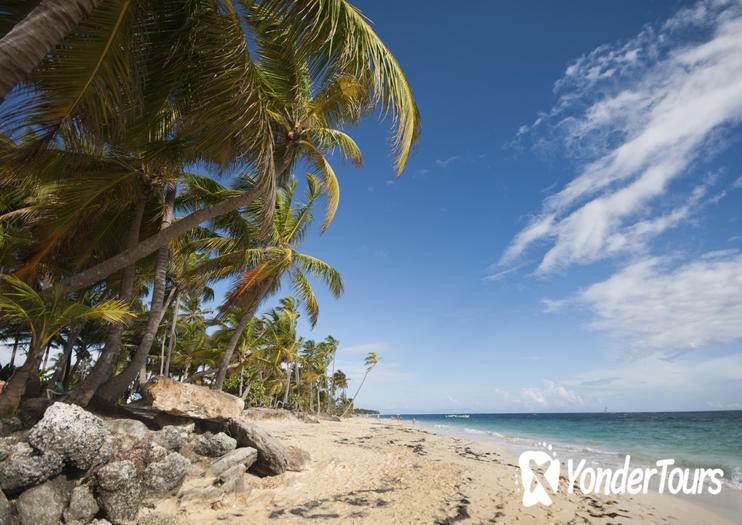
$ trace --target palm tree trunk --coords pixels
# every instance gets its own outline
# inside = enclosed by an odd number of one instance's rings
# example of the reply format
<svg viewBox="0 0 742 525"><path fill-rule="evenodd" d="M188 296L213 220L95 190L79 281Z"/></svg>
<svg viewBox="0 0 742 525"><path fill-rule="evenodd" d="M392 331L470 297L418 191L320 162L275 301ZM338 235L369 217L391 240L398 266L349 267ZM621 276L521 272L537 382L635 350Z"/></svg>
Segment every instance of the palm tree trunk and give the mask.
<svg viewBox="0 0 742 525"><path fill-rule="evenodd" d="M272 283L272 279L266 279L258 286L260 287L256 295L254 300L248 310L243 316L229 340L222 359L220 363L213 389L221 391L222 389L228 367L234 351L241 336L250 321L254 316L261 302L270 289Z"/></svg>
<svg viewBox="0 0 742 525"><path fill-rule="evenodd" d="M301 397L300 382L299 362L297 361L294 366L295 376L295 383L296 387L297 395L299 398Z"/></svg>
<svg viewBox="0 0 742 525"><path fill-rule="evenodd" d="M82 330L83 324L77 322L71 329L64 347L62 356L57 364L55 371L50 382L52 386L64 379L71 357L76 341Z"/></svg>
<svg viewBox="0 0 742 525"><path fill-rule="evenodd" d="M309 383L309 410L311 413L314 409L313 396L313 383L311 380Z"/></svg>
<svg viewBox="0 0 742 525"><path fill-rule="evenodd" d="M318 379L317 386L317 416L320 416L321 407L320 394L321 384L321 380Z"/></svg>
<svg viewBox="0 0 742 525"><path fill-rule="evenodd" d="M249 394L252 385L254 381L255 377L257 377L257 371L251 375L251 376L246 386L246 387L240 396L241 400L243 400L244 401Z"/></svg>
<svg viewBox="0 0 742 525"><path fill-rule="evenodd" d="M348 404L345 410L341 416L342 417L344 417L350 408L350 407L354 405L355 400L363 385L367 377L370 370L368 369L367 369L361 382L355 394L352 399Z"/></svg>
<svg viewBox="0 0 742 525"><path fill-rule="evenodd" d="M36 346L31 345L28 352L26 360L23 366L18 369L9 380L0 393L0 418L8 418L13 416L17 409L21 399L25 392L28 382L32 375L37 373L39 365L43 356L43 349Z"/></svg>
<svg viewBox="0 0 742 525"><path fill-rule="evenodd" d="M167 355L164 373L165 377L170 377L170 367L172 352L174 348L176 333L177 319L179 315L179 311L181 295L181 291L179 289L176 296L170 331Z"/></svg>
<svg viewBox="0 0 742 525"><path fill-rule="evenodd" d="M122 372L100 387L96 394L105 401L114 402L124 395L131 384L141 372L143 366L146 366L147 359L164 313L164 295L166 282L169 247L165 245L159 249L155 264L153 289L148 320L142 339L135 352L131 362ZM167 188L166 202L165 209L161 222L161 229L167 228L172 221L177 187L175 182L169 182Z"/></svg>
<svg viewBox="0 0 742 525"><path fill-rule="evenodd" d="M109 379L113 372L119 356L121 341L124 329L124 323L115 323L109 329L105 345L91 373L71 392L65 396L67 402L86 406L100 386ZM143 192L132 211L131 220L125 244L125 251L137 245L143 217L148 197L148 192ZM136 273L136 266L135 262L125 267L122 276L119 297L128 305L131 301Z"/></svg>
<svg viewBox="0 0 742 525"><path fill-rule="evenodd" d="M287 362L287 369L286 373L287 377L287 383L284 395L283 402L283 408L286 408L288 402L288 398L291 384L291 376L293 371L291 362Z"/></svg>
<svg viewBox="0 0 742 525"><path fill-rule="evenodd" d="M0 102L17 84L25 79L35 67L39 65L47 54L71 31L87 18L101 0L43 0L0 40Z"/></svg>
<svg viewBox="0 0 742 525"><path fill-rule="evenodd" d="M65 294L71 293L93 284L103 279L121 269L133 264L204 222L250 204L259 196L261 188L256 184L250 191L205 207L182 218L153 235L120 253L90 268L69 277L61 283L62 289Z"/></svg>
<svg viewBox="0 0 742 525"><path fill-rule="evenodd" d="M14 363L16 356L17 350L19 343L19 338L15 337L12 351L10 361L10 369L12 370L14 367Z"/></svg>
<svg viewBox="0 0 742 525"><path fill-rule="evenodd" d="M162 376L163 375L165 355L165 350L166 334L164 333L162 337L161 345L160 358L160 362L159 375ZM175 291L175 287L172 287L163 307L162 312L162 318L169 307Z"/></svg>

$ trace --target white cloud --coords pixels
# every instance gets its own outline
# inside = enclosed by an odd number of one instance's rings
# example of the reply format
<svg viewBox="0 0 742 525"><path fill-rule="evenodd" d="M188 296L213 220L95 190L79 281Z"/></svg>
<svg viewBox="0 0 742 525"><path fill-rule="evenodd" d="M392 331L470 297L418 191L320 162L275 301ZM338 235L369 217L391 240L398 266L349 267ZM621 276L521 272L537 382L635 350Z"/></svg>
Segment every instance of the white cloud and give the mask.
<svg viewBox="0 0 742 525"><path fill-rule="evenodd" d="M563 386L557 385L552 381L544 380L544 388L525 388L521 390L521 397L525 405L534 405L540 408L559 408L572 407L583 404L582 398L573 391L568 389Z"/></svg>
<svg viewBox="0 0 742 525"><path fill-rule="evenodd" d="M510 263L538 241L551 244L536 272L546 273L575 264L584 264L621 253L632 253L644 247L649 240L685 220L702 202L698 192L705 192L707 184L688 196L684 205L672 210L660 210L656 201L669 191L671 184L695 162L719 147L724 131L742 121L742 2L700 2L691 9L681 10L659 30L648 28L626 44L600 47L573 63L554 87L560 97L554 109L529 127L530 133L549 124L569 153L584 160L579 174L559 192L546 198L541 211L515 238L501 259L502 264Z"/></svg>
<svg viewBox="0 0 742 525"><path fill-rule="evenodd" d="M441 160L441 159L435 161L435 163L436 167L440 168L444 168L455 162L460 159L460 156L456 155L457 156L451 156L446 159Z"/></svg>
<svg viewBox="0 0 742 525"><path fill-rule="evenodd" d="M628 343L634 352L677 351L701 347L714 343L728 343L742 337L742 255L732 249L709 253L691 262L675 267L668 258L646 258L632 263L605 281L594 284L576 296L574 301L588 306L598 317L589 326Z"/></svg>

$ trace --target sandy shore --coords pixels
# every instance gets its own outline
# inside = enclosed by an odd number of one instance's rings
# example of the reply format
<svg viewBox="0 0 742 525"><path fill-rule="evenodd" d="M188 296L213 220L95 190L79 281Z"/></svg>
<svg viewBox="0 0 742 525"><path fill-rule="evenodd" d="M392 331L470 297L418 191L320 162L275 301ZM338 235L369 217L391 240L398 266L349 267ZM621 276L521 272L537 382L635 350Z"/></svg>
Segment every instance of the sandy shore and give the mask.
<svg viewBox="0 0 742 525"><path fill-rule="evenodd" d="M309 469L303 472L289 472L274 478L245 477L250 489L243 493L224 496L220 501L205 501L181 506L175 498L158 503L158 508L178 514L180 523L294 523L325 521L335 523L425 524L440 523L628 523L725 524L733 522L703 507L679 498L653 493L638 496L600 497L566 493L566 480L562 480L552 505L523 508L515 477L519 472L516 457L496 446L432 433L405 423L363 418L356 418L340 422L323 421L318 425L290 419L263 420L258 423L288 445L294 445L309 451L312 457Z"/></svg>

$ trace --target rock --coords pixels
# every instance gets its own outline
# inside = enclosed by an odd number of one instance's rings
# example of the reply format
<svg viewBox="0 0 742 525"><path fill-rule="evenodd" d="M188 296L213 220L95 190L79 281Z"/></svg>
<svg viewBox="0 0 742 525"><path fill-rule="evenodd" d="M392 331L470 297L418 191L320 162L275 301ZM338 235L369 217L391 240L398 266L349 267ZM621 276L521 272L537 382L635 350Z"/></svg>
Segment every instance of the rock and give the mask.
<svg viewBox="0 0 742 525"><path fill-rule="evenodd" d="M223 421L240 416L244 407L244 402L237 397L223 392L216 391L200 386L174 381L165 377L159 376L149 380L143 388L144 397L156 409L174 415L216 421Z"/></svg>
<svg viewBox="0 0 742 525"><path fill-rule="evenodd" d="M204 484L192 487L185 491L178 497L181 504L191 501L200 500L212 500L217 499L226 493L230 493L241 492L245 490L244 479L246 468L246 464L236 464Z"/></svg>
<svg viewBox="0 0 742 525"><path fill-rule="evenodd" d="M242 464L248 469L254 464L257 459L258 453L256 449L249 447L242 447L244 448L239 448L227 454L213 464L206 470L205 475L218 476L235 465Z"/></svg>
<svg viewBox="0 0 742 525"><path fill-rule="evenodd" d="M133 436L142 441L147 441L150 437L150 429L142 422L137 420L121 418L123 419L113 419L105 420L104 423L110 432L121 434L125 434Z"/></svg>
<svg viewBox="0 0 742 525"><path fill-rule="evenodd" d="M237 443L235 439L222 432L216 434L206 433L202 435L201 439L195 444L194 451L199 455L211 457L220 457L236 449Z"/></svg>
<svg viewBox="0 0 742 525"><path fill-rule="evenodd" d="M113 525L108 520L104 519L95 519L89 524L92 525Z"/></svg>
<svg viewBox="0 0 742 525"><path fill-rule="evenodd" d="M0 443L0 462L4 461L9 455L10 453L4 444Z"/></svg>
<svg viewBox="0 0 742 525"><path fill-rule="evenodd" d="M233 466L218 476L217 475L215 485L221 488L224 493L229 492L240 492L244 491L244 475L247 469L245 465L241 464Z"/></svg>
<svg viewBox="0 0 742 525"><path fill-rule="evenodd" d="M252 447L258 451L258 457L251 470L261 476L277 475L286 471L287 463L286 451L282 444L273 436L261 428L242 419L231 419L226 425L226 430L228 434L235 438L239 447Z"/></svg>
<svg viewBox="0 0 742 525"><path fill-rule="evenodd" d="M309 453L301 448L290 445L286 447L287 459L287 470L298 472L306 470L308 468L311 461L311 457Z"/></svg>
<svg viewBox="0 0 742 525"><path fill-rule="evenodd" d="M112 523L117 524L130 520L136 519L142 499L141 489L137 481L137 473L135 465L132 461L125 460L111 463L100 468L96 474L97 484L96 491L99 502L105 515Z"/></svg>
<svg viewBox="0 0 742 525"><path fill-rule="evenodd" d="M179 525L180 521L175 516L162 513L163 512L150 511L152 512L143 513L139 516L138 525Z"/></svg>
<svg viewBox="0 0 742 525"><path fill-rule="evenodd" d="M27 444L22 442L15 445L8 460L0 469L0 488L8 495L15 495L28 488L38 485L59 474L62 470L64 463L62 456L53 451L35 451Z"/></svg>
<svg viewBox="0 0 742 525"><path fill-rule="evenodd" d="M7 499L4 493L0 490L0 524L9 524L11 520L11 511L10 504Z"/></svg>
<svg viewBox="0 0 742 525"><path fill-rule="evenodd" d="M172 425L168 425L153 434L154 441L168 450L173 451L177 451L189 441L190 437L188 432L182 430L178 427Z"/></svg>
<svg viewBox="0 0 742 525"><path fill-rule="evenodd" d="M16 417L9 418L0 418L0 436L6 436L23 429L23 426L20 420Z"/></svg>
<svg viewBox="0 0 742 525"><path fill-rule="evenodd" d="M92 464L102 443L106 433L101 420L78 406L58 402L48 408L43 417L32 429L28 436L28 442L34 447L40 450L56 452L61 455L67 463L81 470L87 470Z"/></svg>
<svg viewBox="0 0 742 525"><path fill-rule="evenodd" d="M153 443L146 443L131 435L127 434L111 434L106 436L99 452L98 458L95 460L100 464L124 461L131 461L135 466L137 473L141 473L151 463L162 460L167 456L168 452L165 448Z"/></svg>
<svg viewBox="0 0 742 525"><path fill-rule="evenodd" d="M182 484L184 479L191 469L191 464L189 460L176 452L172 452L164 460L152 463L144 470L142 484L144 489L150 493L159 496L168 494L179 489Z"/></svg>
<svg viewBox="0 0 742 525"><path fill-rule="evenodd" d="M69 506L63 513L64 519L66 523L73 521L78 521L86 522L92 519L99 511L99 507L95 499L88 486L82 485L74 488L71 495Z"/></svg>
<svg viewBox="0 0 742 525"><path fill-rule="evenodd" d="M57 525L69 500L71 491L71 484L61 475L55 479L32 488L22 493L16 501L16 510L20 525Z"/></svg>

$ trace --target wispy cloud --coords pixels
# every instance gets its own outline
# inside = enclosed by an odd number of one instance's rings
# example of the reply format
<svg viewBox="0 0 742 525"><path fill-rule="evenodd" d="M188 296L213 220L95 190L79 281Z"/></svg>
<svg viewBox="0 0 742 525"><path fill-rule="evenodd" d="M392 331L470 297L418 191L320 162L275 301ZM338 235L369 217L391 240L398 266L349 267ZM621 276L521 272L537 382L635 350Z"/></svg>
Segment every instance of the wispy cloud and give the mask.
<svg viewBox="0 0 742 525"><path fill-rule="evenodd" d="M567 300L546 303L552 310L576 303L589 308L597 317L588 325L593 329L602 331L627 344L634 353L643 354L661 351L684 351L716 343L728 343L742 336L742 254L733 249L708 253L694 261L677 266L667 257L650 257L633 262L605 281L594 284Z"/></svg>
<svg viewBox="0 0 742 525"><path fill-rule="evenodd" d="M703 1L688 9L681 10L661 27L646 29L633 39L623 44L602 46L571 64L554 87L560 98L552 110L518 131L520 137L549 129L567 152L581 160L581 168L577 176L560 191L546 198L541 210L515 238L502 257L501 264L511 263L537 242L547 243L548 248L537 269L537 273L547 273L576 264L583 264L642 248L649 240L685 220L701 203L709 184L698 186L678 209L662 210L657 199L668 192L673 181L686 172L692 163L724 147L724 131L742 120L742 4L735 2Z"/></svg>
<svg viewBox="0 0 742 525"><path fill-rule="evenodd" d="M454 155L456 156L451 156L445 159L441 159L435 160L435 166L439 168L444 168L457 161L461 158L459 155Z"/></svg>
<svg viewBox="0 0 742 525"><path fill-rule="evenodd" d="M570 390L549 380L543 380L544 387L537 387L521 389L521 396L526 405L535 405L540 408L561 408L574 407L583 403L582 398L572 390Z"/></svg>

